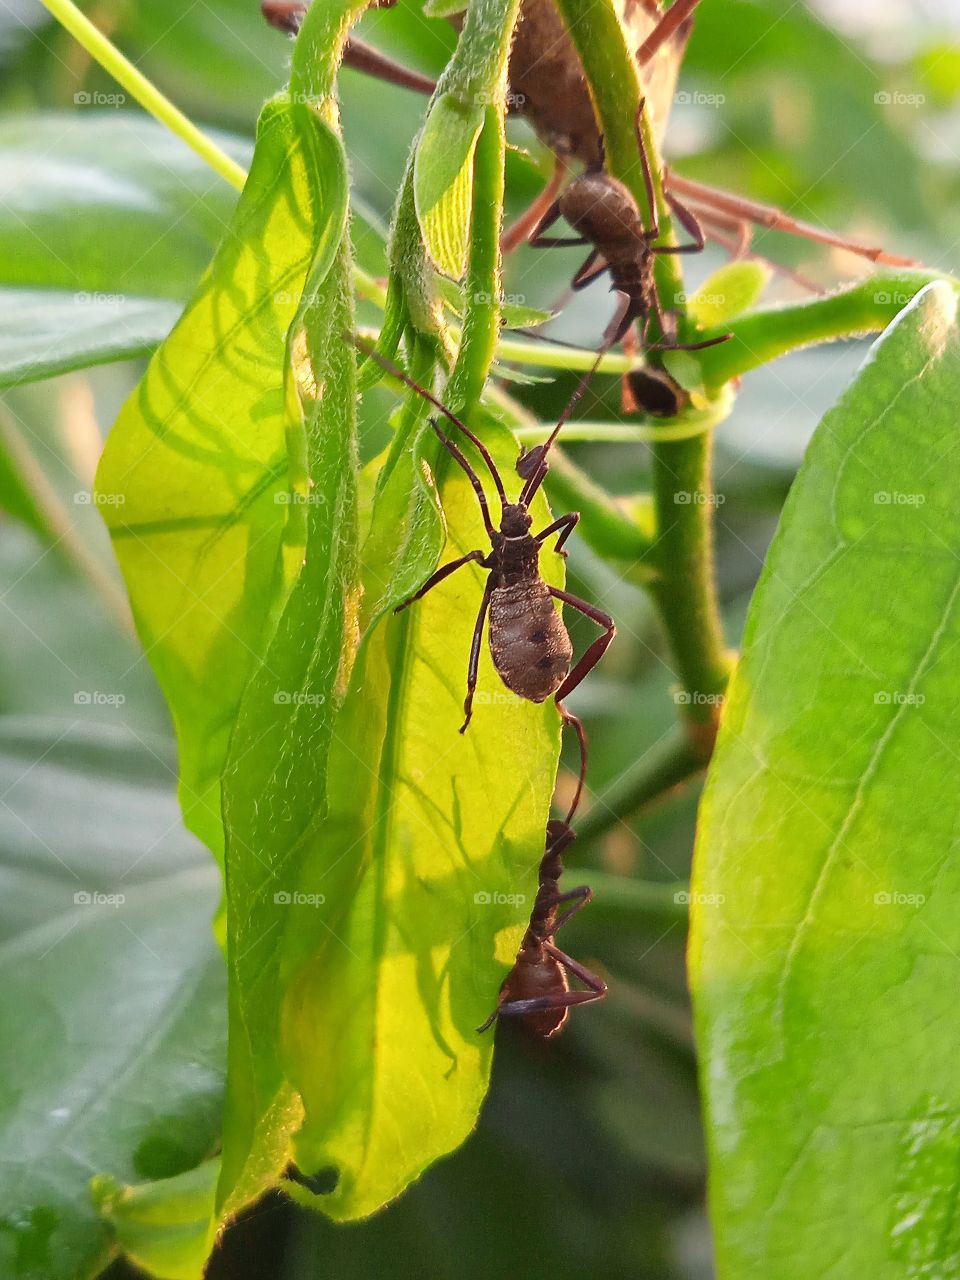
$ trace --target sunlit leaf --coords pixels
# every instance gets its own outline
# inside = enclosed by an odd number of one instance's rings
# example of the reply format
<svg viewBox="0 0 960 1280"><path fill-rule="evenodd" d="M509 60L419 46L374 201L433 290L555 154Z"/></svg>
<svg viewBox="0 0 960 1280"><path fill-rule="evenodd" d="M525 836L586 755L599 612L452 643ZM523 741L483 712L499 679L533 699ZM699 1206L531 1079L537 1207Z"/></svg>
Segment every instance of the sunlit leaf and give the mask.
<svg viewBox="0 0 960 1280"><path fill-rule="evenodd" d="M92 1180L91 1195L100 1214L109 1224L114 1234L117 1248L140 1269L163 1280L201 1280L212 1243L215 1187L219 1169L219 1160L209 1160L177 1176L137 1185L123 1186L110 1176L100 1174Z"/></svg>
<svg viewBox="0 0 960 1280"><path fill-rule="evenodd" d="M417 149L414 167L414 189L417 213L428 253L440 271L457 280L464 274L469 239L473 184L473 157L484 118L483 105L464 104L455 94L440 95L433 105Z"/></svg>
<svg viewBox="0 0 960 1280"><path fill-rule="evenodd" d="M469 646L482 591L482 574L469 566L397 618L389 614L367 635L331 745L328 814L306 841L299 882L286 888L324 897L321 906L281 907L297 921L289 929L284 967L290 975L283 1020L286 1067L303 1100L306 1116L294 1150L299 1168L310 1173L333 1166L338 1174L336 1190L319 1202L335 1218L363 1217L394 1196L436 1158L459 1145L473 1127L487 1084L493 1038L474 1031L491 1010L533 899L556 757L558 720L554 709L521 702L502 686L484 646L474 720L464 736L459 735ZM449 467L441 485L448 532L444 558L486 545L475 498L460 470ZM397 573L385 586L379 554L367 544L365 581L381 609L406 595L425 572L411 578L414 562L397 548ZM417 470L383 487L374 528L400 530ZM505 432L486 432L509 483L517 449ZM546 553L543 568L555 578L560 563ZM547 523L545 503L538 501L534 519Z"/></svg>
<svg viewBox="0 0 960 1280"><path fill-rule="evenodd" d="M881 339L849 390L818 428L788 502L752 608L701 813L694 883L691 961L712 1157L712 1205L720 1280L791 1280L831 1274L886 1279L954 1274L960 1245L954 1208L960 1092L956 1066L960 885L956 856L960 706L956 658L960 633L956 548L960 533L955 408L960 392L960 347L954 294L947 285L933 285L920 294Z"/></svg>
<svg viewBox="0 0 960 1280"><path fill-rule="evenodd" d="M710 275L687 300L687 310L691 319L704 328L725 323L753 306L759 299L772 276L772 268L754 259L727 263Z"/></svg>
<svg viewBox="0 0 960 1280"><path fill-rule="evenodd" d="M202 286L168 340L154 356L143 382L126 406L110 436L97 478L101 503L128 586L141 638L175 717L181 753L181 797L188 823L215 850L221 849L220 774L242 689L259 655L274 611L282 603L281 542L287 526L291 553L300 537L301 506L289 502L283 375L287 331L296 313L320 244L335 242L346 211L343 167L333 167L324 129L299 127L308 109L278 101L263 110L252 169L232 226ZM287 580L297 571L290 553L283 569Z"/></svg>

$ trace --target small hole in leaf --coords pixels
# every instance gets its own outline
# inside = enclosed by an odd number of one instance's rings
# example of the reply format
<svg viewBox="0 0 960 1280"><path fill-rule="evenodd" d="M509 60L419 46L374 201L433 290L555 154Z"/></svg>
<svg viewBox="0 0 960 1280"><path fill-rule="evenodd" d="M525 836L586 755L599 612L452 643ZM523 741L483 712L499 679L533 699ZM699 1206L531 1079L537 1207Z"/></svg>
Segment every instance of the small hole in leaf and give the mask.
<svg viewBox="0 0 960 1280"><path fill-rule="evenodd" d="M287 1167L286 1175L288 1179L302 1186L315 1195L328 1195L334 1192L339 1182L340 1174L338 1169L334 1165L324 1168L311 1175L304 1174L293 1162Z"/></svg>

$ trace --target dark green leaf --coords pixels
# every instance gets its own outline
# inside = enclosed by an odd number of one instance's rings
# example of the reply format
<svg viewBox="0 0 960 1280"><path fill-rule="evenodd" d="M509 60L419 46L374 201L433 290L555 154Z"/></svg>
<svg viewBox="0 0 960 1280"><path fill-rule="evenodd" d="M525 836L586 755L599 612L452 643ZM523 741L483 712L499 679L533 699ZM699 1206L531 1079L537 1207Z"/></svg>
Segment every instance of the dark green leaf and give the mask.
<svg viewBox="0 0 960 1280"><path fill-rule="evenodd" d="M0 1176L0 1274L19 1280L75 1280L99 1270L111 1245L111 1231L96 1215L87 1184L92 1173L102 1171L124 1181L166 1177L194 1167L217 1140L221 1102L224 1043L224 967L209 928L218 893L218 875L204 850L182 832L172 794L177 765L166 742L103 726L77 727L68 721L8 720L0 735L3 908L0 917L0 1018L5 1029L0 1054L0 1137L5 1155Z"/></svg>
<svg viewBox="0 0 960 1280"><path fill-rule="evenodd" d="M169 333L181 312L180 303L159 298L139 298L85 291L69 293L53 289L0 289L0 388L50 377L91 365L150 354Z"/></svg>

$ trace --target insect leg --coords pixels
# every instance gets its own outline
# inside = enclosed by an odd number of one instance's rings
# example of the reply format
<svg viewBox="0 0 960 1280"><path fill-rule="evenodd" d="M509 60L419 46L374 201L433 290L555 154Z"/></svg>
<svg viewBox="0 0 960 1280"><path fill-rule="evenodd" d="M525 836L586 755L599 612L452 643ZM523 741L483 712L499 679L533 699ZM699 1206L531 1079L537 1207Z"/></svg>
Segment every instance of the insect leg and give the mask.
<svg viewBox="0 0 960 1280"><path fill-rule="evenodd" d="M580 754L580 765L577 786L565 820L567 827L571 823L579 807L585 783L588 761L588 748L586 732L581 720L561 704L559 692L555 697L555 704L564 724L569 724L574 730L577 736Z"/></svg>
<svg viewBox="0 0 960 1280"><path fill-rule="evenodd" d="M558 917L553 926L554 934L560 930L568 921L592 900L593 892L589 886L583 885L557 895L552 901L548 900L544 905L558 905L565 902L574 903Z"/></svg>
<svg viewBox="0 0 960 1280"><path fill-rule="evenodd" d="M571 288L575 291L580 291L606 271L608 267L606 260L601 258L599 250L593 249L575 274L571 283ZM599 259L599 265L595 265Z"/></svg>
<svg viewBox="0 0 960 1280"><path fill-rule="evenodd" d="M635 131L651 223L646 232L648 239L652 241L657 239L659 235L659 222L654 181L651 167L645 144L641 127L641 121L646 99L641 99L635 119Z"/></svg>
<svg viewBox="0 0 960 1280"><path fill-rule="evenodd" d="M523 1017L529 1014L554 1011L603 999L607 993L606 984L595 975L584 969L561 952L557 952L556 959L578 977L583 973L589 975L591 986L589 991L566 991L547 996L504 1001L477 1031L485 1031L497 1017Z"/></svg>
<svg viewBox="0 0 960 1280"><path fill-rule="evenodd" d="M488 578L477 619L471 644L468 669L467 692L464 703L465 720L459 730L461 734L465 733L472 717L472 707L478 676L479 657L482 643L482 636L490 599L490 579Z"/></svg>
<svg viewBox="0 0 960 1280"><path fill-rule="evenodd" d="M387 83L427 95L432 94L436 86L435 81L429 77L405 67L356 37L351 35L346 44L343 61L352 68ZM261 10L268 23L278 29L292 35L297 35L310 0L262 0Z"/></svg>
<svg viewBox="0 0 960 1280"><path fill-rule="evenodd" d="M511 252L536 232L547 210L553 207L567 170L566 160L560 156L556 156L552 175L543 190L513 224L505 230L501 238L501 251L504 255Z"/></svg>
<svg viewBox="0 0 960 1280"><path fill-rule="evenodd" d="M703 251L705 243L704 233L694 213L674 196L667 194L666 199L671 210L684 228L693 238L692 242L685 245L665 245L652 247L652 253L691 253Z"/></svg>
<svg viewBox="0 0 960 1280"><path fill-rule="evenodd" d="M540 533L535 536L535 540L539 545L555 532L561 533L554 548L556 554L567 555L562 549L565 542L579 521L580 513L575 512L565 514L553 522Z"/></svg>
<svg viewBox="0 0 960 1280"><path fill-rule="evenodd" d="M582 613L604 629L604 634L596 639L589 647L568 675L555 694L555 701L559 704L571 691L577 687L598 662L616 634L616 627L612 618L603 611L571 594L558 588L550 587L549 591L552 596Z"/></svg>
<svg viewBox="0 0 960 1280"><path fill-rule="evenodd" d="M603 980L567 955L550 942L545 942L544 949L549 953L565 968L586 985L595 998L599 999L604 997L607 992L607 985ZM589 993L578 993L585 995Z"/></svg>
<svg viewBox="0 0 960 1280"><path fill-rule="evenodd" d="M546 237L542 234L560 218L561 212L559 200L554 200L530 234L528 243L533 247L558 247L565 246L585 245L590 242L585 237L567 238Z"/></svg>
<svg viewBox="0 0 960 1280"><path fill-rule="evenodd" d="M793 218L778 208L737 196L678 175L671 171L665 174L665 180L672 191L688 197L701 206L750 221L764 227L789 233L821 243L847 250L876 262L894 266L917 266L916 260L891 254L879 248L867 246L811 224Z"/></svg>
<svg viewBox="0 0 960 1280"><path fill-rule="evenodd" d="M261 4L261 12L268 23L276 28L289 34L295 35L299 31L307 6L308 0L264 0Z"/></svg>
<svg viewBox="0 0 960 1280"><path fill-rule="evenodd" d="M669 40L690 17L700 0L677 0L664 15L637 52L636 57L638 66L643 67L665 42Z"/></svg>
<svg viewBox="0 0 960 1280"><path fill-rule="evenodd" d="M419 590L404 601L394 609L395 614L403 611L410 605L420 599L432 589L458 569L471 562L482 562L486 554L483 550L475 550L440 567L431 575Z"/></svg>

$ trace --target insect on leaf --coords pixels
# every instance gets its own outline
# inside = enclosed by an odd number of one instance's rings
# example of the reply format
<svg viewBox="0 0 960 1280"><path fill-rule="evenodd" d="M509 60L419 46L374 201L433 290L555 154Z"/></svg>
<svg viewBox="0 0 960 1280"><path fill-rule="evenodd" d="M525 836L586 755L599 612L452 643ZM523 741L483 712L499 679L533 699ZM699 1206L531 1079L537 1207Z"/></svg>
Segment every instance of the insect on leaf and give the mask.
<svg viewBox="0 0 960 1280"><path fill-rule="evenodd" d="M306 1115L294 1152L303 1171L337 1170L336 1189L317 1203L334 1218L352 1219L368 1215L394 1196L434 1160L458 1146L473 1127L487 1085L493 1041L475 1030L491 1011L532 904L557 756L559 724L553 705L536 706L511 696L495 673L484 643L474 718L465 735L459 735L469 647L483 587L483 572L468 566L398 616L388 613L366 634L331 744L328 785L329 811L306 839L298 890L322 904L299 907L287 935L283 1041L287 1070L302 1097ZM445 466L440 481L447 532L445 559L488 545L472 490L459 468ZM371 538L381 523L407 539L419 538L404 491L421 482L423 462L414 460L407 477L399 470L375 505ZM382 559L365 556L365 583L384 605L402 599L436 562L428 545L418 575L411 554L398 556L396 573L384 592ZM483 433L510 484L518 451L506 431L487 423ZM547 552L543 570L556 582L562 563ZM536 524L550 521L541 498L533 508ZM430 435L424 441L434 466L438 455Z"/></svg>
<svg viewBox="0 0 960 1280"><path fill-rule="evenodd" d="M960 346L955 295L945 283L922 291L877 343L852 385L819 426L786 507L754 600L702 807L695 864L691 966L712 1163L712 1207L720 1280L804 1280L812 1275L871 1276L881 1280L955 1275L960 1249L960 1221L955 1212L960 1096L955 1047L960 1039L960 868L956 855L960 742L960 589L956 551L960 538L955 407L960 396Z"/></svg>

